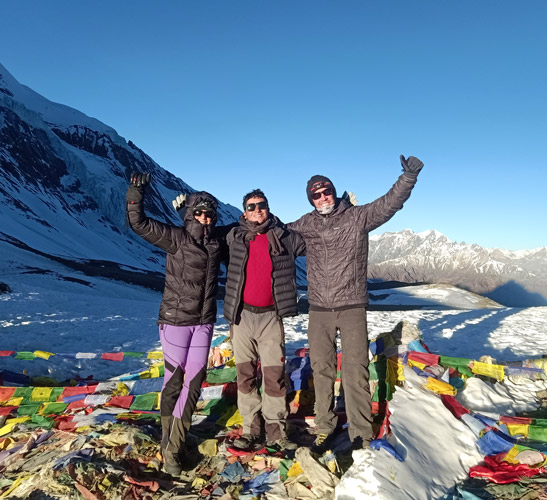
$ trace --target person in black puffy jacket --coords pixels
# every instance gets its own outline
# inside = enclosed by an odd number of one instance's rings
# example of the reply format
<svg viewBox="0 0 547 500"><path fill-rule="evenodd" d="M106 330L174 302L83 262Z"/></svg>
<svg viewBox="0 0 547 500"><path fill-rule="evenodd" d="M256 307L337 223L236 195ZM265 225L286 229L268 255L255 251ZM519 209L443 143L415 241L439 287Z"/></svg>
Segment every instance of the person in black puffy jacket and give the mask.
<svg viewBox="0 0 547 500"><path fill-rule="evenodd" d="M166 266L165 285L158 318L160 338L163 350L165 370L160 407L162 430L161 448L165 471L177 477L191 460L185 445L186 436L206 372L207 363L216 315L216 296L221 255L221 243L215 232L218 202L211 194L203 191L189 194L186 199L186 210L183 227L172 226L146 216L143 207L145 187L150 182L150 174L132 173L130 184L126 197L126 209L127 219L132 230L150 243L166 251Z"/></svg>

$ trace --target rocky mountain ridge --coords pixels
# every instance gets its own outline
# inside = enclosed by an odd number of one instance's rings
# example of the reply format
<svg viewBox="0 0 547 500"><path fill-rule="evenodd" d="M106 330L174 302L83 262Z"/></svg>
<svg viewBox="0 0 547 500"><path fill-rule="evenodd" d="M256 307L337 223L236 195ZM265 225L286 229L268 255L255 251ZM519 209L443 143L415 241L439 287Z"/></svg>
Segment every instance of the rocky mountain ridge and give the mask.
<svg viewBox="0 0 547 500"><path fill-rule="evenodd" d="M454 242L438 231L426 231L419 234L407 229L403 231L371 236L369 254L369 278L374 280L393 281L408 283L442 283L451 284L485 296L502 304L515 307L540 306L547 306L547 246L531 250L512 251L501 249L488 249L478 245Z"/></svg>

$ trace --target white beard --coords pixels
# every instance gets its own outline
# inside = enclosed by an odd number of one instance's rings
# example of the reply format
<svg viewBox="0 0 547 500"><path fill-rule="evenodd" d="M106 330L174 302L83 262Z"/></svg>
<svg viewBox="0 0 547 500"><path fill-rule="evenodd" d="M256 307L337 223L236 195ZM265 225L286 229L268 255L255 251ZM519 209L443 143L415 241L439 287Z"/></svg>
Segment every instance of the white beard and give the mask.
<svg viewBox="0 0 547 500"><path fill-rule="evenodd" d="M334 209L335 205L334 204L330 205L322 206L315 209L322 215L327 215L331 213Z"/></svg>

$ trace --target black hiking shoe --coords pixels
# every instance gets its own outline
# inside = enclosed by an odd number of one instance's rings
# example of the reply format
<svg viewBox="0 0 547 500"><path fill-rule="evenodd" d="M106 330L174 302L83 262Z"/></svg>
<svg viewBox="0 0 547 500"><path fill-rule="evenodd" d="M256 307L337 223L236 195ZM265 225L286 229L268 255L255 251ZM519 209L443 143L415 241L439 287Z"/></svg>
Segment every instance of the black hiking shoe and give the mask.
<svg viewBox="0 0 547 500"><path fill-rule="evenodd" d="M291 440L286 437L281 438L273 441L268 441L266 445L267 448L274 449L279 452L293 451L298 448L298 444Z"/></svg>
<svg viewBox="0 0 547 500"><path fill-rule="evenodd" d="M264 447L263 439L258 435L244 434L238 438L233 441L233 447L239 450L248 452L252 452L260 450Z"/></svg>
<svg viewBox="0 0 547 500"><path fill-rule="evenodd" d="M172 476L177 477L181 475L183 468L179 455L162 449L161 453L163 462L163 471Z"/></svg>

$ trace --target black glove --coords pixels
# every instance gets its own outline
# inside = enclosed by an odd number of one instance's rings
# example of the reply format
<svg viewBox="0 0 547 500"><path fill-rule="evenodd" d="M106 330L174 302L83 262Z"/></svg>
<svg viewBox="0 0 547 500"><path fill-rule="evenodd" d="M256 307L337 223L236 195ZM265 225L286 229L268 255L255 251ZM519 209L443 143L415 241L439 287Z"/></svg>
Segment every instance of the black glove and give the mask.
<svg viewBox="0 0 547 500"><path fill-rule="evenodd" d="M424 165L422 161L417 158L413 156L409 156L407 160L403 155L400 155L400 159L402 167L404 172L418 175Z"/></svg>
<svg viewBox="0 0 547 500"><path fill-rule="evenodd" d="M144 187L150 183L151 173L145 173L131 172L130 185L126 195L126 199L127 203L141 203L144 195Z"/></svg>

